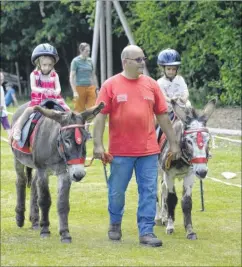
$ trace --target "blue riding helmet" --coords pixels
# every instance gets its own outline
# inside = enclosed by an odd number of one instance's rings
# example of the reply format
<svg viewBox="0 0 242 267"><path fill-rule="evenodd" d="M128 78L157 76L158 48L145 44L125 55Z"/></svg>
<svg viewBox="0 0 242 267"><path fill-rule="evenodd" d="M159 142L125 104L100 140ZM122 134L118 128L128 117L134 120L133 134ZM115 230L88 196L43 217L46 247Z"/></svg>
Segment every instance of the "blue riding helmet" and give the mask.
<svg viewBox="0 0 242 267"><path fill-rule="evenodd" d="M35 60L41 56L50 56L54 58L55 62L55 64L58 62L59 58L58 53L55 47L47 43L43 43L45 44L41 44L36 47L35 48L32 53L31 60L32 64L35 65Z"/></svg>
<svg viewBox="0 0 242 267"><path fill-rule="evenodd" d="M179 54L176 50L168 48L168 49L163 50L159 53L157 61L157 64L161 66L179 66L181 63L181 58Z"/></svg>

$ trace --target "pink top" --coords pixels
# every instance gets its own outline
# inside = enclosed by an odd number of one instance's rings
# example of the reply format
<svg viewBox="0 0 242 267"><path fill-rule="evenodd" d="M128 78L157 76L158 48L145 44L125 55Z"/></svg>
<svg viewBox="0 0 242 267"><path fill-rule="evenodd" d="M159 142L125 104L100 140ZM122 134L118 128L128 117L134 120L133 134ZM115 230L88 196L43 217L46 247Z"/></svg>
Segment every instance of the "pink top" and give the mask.
<svg viewBox="0 0 242 267"><path fill-rule="evenodd" d="M40 80L42 76L40 71L34 70L33 72L35 77L36 87L41 88L43 88L43 92L38 92L32 91L31 94L31 101L29 105L30 107L38 105L44 100L48 98L49 99L56 99L59 104L66 110L70 110L68 106L65 104L64 100L61 95L61 94L56 95L54 92L55 88L56 88L55 84L55 80L57 76L56 72L54 71L53 71L50 73L48 78L44 80ZM48 93L45 92L48 91Z"/></svg>

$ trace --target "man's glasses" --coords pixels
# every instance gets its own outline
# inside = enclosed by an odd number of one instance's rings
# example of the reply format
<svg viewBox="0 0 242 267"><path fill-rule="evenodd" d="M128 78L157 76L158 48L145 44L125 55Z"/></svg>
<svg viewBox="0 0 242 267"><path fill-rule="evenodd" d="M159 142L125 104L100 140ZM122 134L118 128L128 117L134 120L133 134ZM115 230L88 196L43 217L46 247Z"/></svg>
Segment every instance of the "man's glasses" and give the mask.
<svg viewBox="0 0 242 267"><path fill-rule="evenodd" d="M147 57L139 57L134 59L130 58L125 58L127 59L136 61L137 63L141 63L142 61L146 61L147 59Z"/></svg>

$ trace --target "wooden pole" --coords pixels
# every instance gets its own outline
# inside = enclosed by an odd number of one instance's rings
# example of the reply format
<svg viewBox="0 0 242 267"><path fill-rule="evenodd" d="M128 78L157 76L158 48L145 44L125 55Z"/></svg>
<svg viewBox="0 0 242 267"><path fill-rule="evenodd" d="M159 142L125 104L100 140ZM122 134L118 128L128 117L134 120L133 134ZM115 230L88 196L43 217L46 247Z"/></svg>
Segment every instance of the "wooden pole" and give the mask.
<svg viewBox="0 0 242 267"><path fill-rule="evenodd" d="M91 56L94 69L95 73L96 73L97 62L98 52L99 37L100 23L100 14L102 1L96 1L95 17L94 26L93 37L92 48L92 52Z"/></svg>
<svg viewBox="0 0 242 267"><path fill-rule="evenodd" d="M102 1L99 2L101 2L100 9L100 62L101 80L101 85L106 79L106 51L105 34L105 27L104 10L104 4L106 4Z"/></svg>
<svg viewBox="0 0 242 267"><path fill-rule="evenodd" d="M108 0L106 0L106 35L107 53L107 78L111 77L113 74L113 51L112 34L112 23L111 14L112 2Z"/></svg>
<svg viewBox="0 0 242 267"><path fill-rule="evenodd" d="M16 71L18 84L19 91L19 95L22 96L22 90L21 86L20 79L19 69L18 62L15 62Z"/></svg>

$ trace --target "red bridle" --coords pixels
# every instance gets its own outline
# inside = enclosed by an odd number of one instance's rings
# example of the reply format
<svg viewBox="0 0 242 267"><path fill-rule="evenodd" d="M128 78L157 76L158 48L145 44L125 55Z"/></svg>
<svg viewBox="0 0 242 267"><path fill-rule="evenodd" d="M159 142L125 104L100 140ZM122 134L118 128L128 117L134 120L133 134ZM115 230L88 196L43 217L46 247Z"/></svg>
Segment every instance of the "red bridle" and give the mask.
<svg viewBox="0 0 242 267"><path fill-rule="evenodd" d="M71 129L75 128L75 139L76 143L80 145L82 142L82 134L79 128L82 127L86 126L85 125L79 124L74 124L70 125L64 126L60 128L60 132L67 129ZM84 164L85 162L85 157L81 157L81 158L72 159L65 162L69 165L80 164ZM64 151L63 144L61 144L60 147L61 152L64 154Z"/></svg>
<svg viewBox="0 0 242 267"><path fill-rule="evenodd" d="M201 129L186 130L184 131L184 135L190 134L196 132L197 134L197 144L199 149L201 150L203 148L204 144L202 134L202 132L207 132L207 133L209 132L207 128L199 128ZM208 162L208 158L206 157L195 157L197 158L193 158L188 162L191 163L206 163Z"/></svg>

